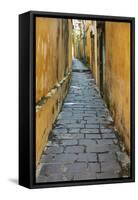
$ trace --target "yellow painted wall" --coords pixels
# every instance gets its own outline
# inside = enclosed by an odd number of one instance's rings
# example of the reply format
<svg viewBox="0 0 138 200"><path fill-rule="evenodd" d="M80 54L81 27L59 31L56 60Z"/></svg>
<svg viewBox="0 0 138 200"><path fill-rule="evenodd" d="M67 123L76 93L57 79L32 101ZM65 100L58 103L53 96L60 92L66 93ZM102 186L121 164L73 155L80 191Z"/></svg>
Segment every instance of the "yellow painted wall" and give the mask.
<svg viewBox="0 0 138 200"><path fill-rule="evenodd" d="M65 19L45 18L41 17L37 17L36 20L36 103L37 107L36 116L36 164L38 163L45 144L47 140L53 124L57 116L64 98L66 94L68 88L70 77L69 71L71 71L72 55L72 24L71 20ZM45 101L41 102L44 97L45 97Z"/></svg>
<svg viewBox="0 0 138 200"><path fill-rule="evenodd" d="M52 129L52 126L61 108L62 104L63 101L67 93L68 85L69 87L70 77L72 75L69 75L61 86L62 87L57 88L51 97L47 99L46 103L42 106L40 108L36 109L36 165L37 165L39 161L43 150L46 143L48 139L48 137Z"/></svg>
<svg viewBox="0 0 138 200"><path fill-rule="evenodd" d="M92 65L93 70L93 74L95 78L97 85L98 83L98 78L97 73L98 69L96 68L98 68L97 64L98 66L97 61L97 30L96 25L97 27L97 22L96 21L92 21L93 28L94 40L94 51L93 62L92 60L93 64L93 67Z"/></svg>
<svg viewBox="0 0 138 200"><path fill-rule="evenodd" d="M129 23L113 22L106 22L105 25L105 33L106 39L105 37L106 45L105 44L106 52L106 56L105 73L104 94L106 101L108 104L110 110L115 121L115 125L121 135L122 135L126 145L128 151L130 152L130 25Z"/></svg>
<svg viewBox="0 0 138 200"><path fill-rule="evenodd" d="M127 148L128 152L130 152L130 140L131 142L130 133L130 23L112 22L105 22L105 60L105 64L103 74L103 84L104 88L103 95L114 119L116 127L123 138ZM98 35L98 31L96 27L96 21L92 21L92 33L94 36L94 42L90 44L94 46L94 55L92 52L92 48L85 48L88 55L90 50L91 57L90 62L90 68L98 86L100 86L99 79L100 75L100 71L98 61L98 46L97 41ZM87 36L87 43L90 42L90 38Z"/></svg>
<svg viewBox="0 0 138 200"><path fill-rule="evenodd" d="M86 31L87 29L86 34L86 54L87 60L91 70L92 74L96 81L96 82L98 86L98 80L97 59L97 36L96 21L94 21L86 20ZM93 38L91 37L92 36L93 36ZM91 34L91 36L90 35Z"/></svg>
<svg viewBox="0 0 138 200"><path fill-rule="evenodd" d="M72 58L71 52L69 47L71 46L72 38L71 31L72 27L71 24L71 20L62 19L48 18L37 17L36 20L36 92L36 101L40 100L41 97L46 95L51 88L59 81L64 77L64 73L70 70L71 62L71 56ZM70 29L70 34L68 34L68 29Z"/></svg>
<svg viewBox="0 0 138 200"><path fill-rule="evenodd" d="M86 46L85 50L87 62L90 66L91 62L91 39L90 35L91 29L91 25L92 25L90 20L86 20Z"/></svg>

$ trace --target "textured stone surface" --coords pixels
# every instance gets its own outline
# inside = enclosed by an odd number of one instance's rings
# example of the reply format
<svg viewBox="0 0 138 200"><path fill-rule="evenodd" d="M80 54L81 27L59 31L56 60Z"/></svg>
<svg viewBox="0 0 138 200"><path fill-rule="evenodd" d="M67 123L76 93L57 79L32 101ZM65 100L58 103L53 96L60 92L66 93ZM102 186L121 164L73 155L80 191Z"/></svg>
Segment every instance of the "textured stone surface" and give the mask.
<svg viewBox="0 0 138 200"><path fill-rule="evenodd" d="M77 157L77 161L80 162L97 162L97 157L96 153L79 153Z"/></svg>
<svg viewBox="0 0 138 200"><path fill-rule="evenodd" d="M121 151L119 144L120 143L116 132L112 123L111 117L107 108L104 102L99 93L94 81L95 80L91 78L91 74L88 70L86 71L83 69L87 69L78 61L76 59L73 65L73 69L77 69L78 71L72 72L72 79L69 91L62 108L49 139L48 143L45 148L41 158L40 163L37 169L37 174L36 178L37 182L47 182L68 181L75 180L102 179L113 178L128 177L130 172L130 160L126 153ZM83 72L79 72L80 67Z"/></svg>
<svg viewBox="0 0 138 200"><path fill-rule="evenodd" d="M84 147L83 146L79 146L75 145L77 146L68 146L70 147L67 146L65 150L66 153L79 153L84 152Z"/></svg>

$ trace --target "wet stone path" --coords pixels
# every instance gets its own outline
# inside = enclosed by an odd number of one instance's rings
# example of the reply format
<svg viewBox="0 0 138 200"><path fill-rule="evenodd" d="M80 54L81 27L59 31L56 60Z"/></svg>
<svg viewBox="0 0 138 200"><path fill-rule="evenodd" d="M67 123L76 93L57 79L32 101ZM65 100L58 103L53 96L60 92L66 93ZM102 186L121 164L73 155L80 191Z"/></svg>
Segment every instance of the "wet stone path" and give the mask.
<svg viewBox="0 0 138 200"><path fill-rule="evenodd" d="M91 72L78 60L74 58L73 63L72 78L70 88L67 96L65 100L61 111L58 117L43 153L39 164L37 168L36 181L39 182L51 182L64 181L96 179L129 177L129 158L125 152L123 144L119 138L117 132L114 128L113 122L105 103L101 97L94 79L92 79Z"/></svg>

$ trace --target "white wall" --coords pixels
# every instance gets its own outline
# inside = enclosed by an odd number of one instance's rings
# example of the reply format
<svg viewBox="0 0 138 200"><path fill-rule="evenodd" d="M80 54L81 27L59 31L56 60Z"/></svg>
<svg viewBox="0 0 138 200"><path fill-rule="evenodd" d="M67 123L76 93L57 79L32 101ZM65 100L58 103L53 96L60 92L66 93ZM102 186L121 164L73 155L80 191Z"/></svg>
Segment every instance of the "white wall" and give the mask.
<svg viewBox="0 0 138 200"><path fill-rule="evenodd" d="M18 87L18 14L29 10L52 11L84 13L105 15L130 16L138 17L136 1L118 0L113 1L109 0L102 1L98 0L93 1L91 0L79 1L69 0L68 1L62 0L41 0L37 1L31 0L21 0L23 1L15 0L5 0L1 1L0 10L0 94L1 92L0 101L0 135L1 133L0 142L0 199L29 199L37 200L48 199L70 199L93 199L100 200L98 199L106 200L110 199L114 200L121 199L129 200L133 198L132 196L136 196L137 194L138 183L117 184L90 186L73 187L65 188L59 188L35 190L29 190L17 185L16 182L18 174L17 162L18 154L18 91L17 93ZM138 129L138 118L136 115L136 134ZM138 77L136 77L136 89L138 85ZM136 93L136 102L138 102L138 93ZM138 71L136 68L136 76L138 76ZM138 111L138 103L136 106L136 111ZM135 52L138 52L137 48Z"/></svg>

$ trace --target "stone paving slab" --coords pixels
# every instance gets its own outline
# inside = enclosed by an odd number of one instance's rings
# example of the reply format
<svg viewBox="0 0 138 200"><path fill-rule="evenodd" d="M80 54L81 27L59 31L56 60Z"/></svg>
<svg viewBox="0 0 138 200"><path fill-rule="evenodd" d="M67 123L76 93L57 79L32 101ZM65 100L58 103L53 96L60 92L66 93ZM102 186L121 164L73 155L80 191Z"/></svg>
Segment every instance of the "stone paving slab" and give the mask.
<svg viewBox="0 0 138 200"><path fill-rule="evenodd" d="M62 147L64 146L58 146L60 145L56 146L53 146L47 147L45 151L43 152L46 154L51 154L56 153L54 154L61 153L62 153L64 148Z"/></svg>
<svg viewBox="0 0 138 200"><path fill-rule="evenodd" d="M85 137L88 139L95 139L95 141L98 143L101 141L96 139L103 139L101 137L101 134L85 134Z"/></svg>
<svg viewBox="0 0 138 200"><path fill-rule="evenodd" d="M116 155L114 152L110 152L106 153L102 153L98 154L98 158L100 162L108 162L112 161L117 160Z"/></svg>
<svg viewBox="0 0 138 200"><path fill-rule="evenodd" d="M73 60L72 77L70 88L63 105L60 113L55 123L51 134L50 134L48 142L44 150L39 164L36 171L36 182L49 182L83 180L89 180L113 178L129 177L130 171L130 157L120 147L120 139L117 132L114 128L114 124L106 105L103 99L101 98L99 90L95 83L95 81L92 77L91 73L78 59Z"/></svg>
<svg viewBox="0 0 138 200"><path fill-rule="evenodd" d="M84 146L80 145L75 145L77 146L66 146L65 153L80 153L84 152L84 148L85 150Z"/></svg>
<svg viewBox="0 0 138 200"><path fill-rule="evenodd" d="M77 133L71 134L73 133L69 133L65 134L54 134L54 138L59 139L81 139L85 137L85 134Z"/></svg>
<svg viewBox="0 0 138 200"><path fill-rule="evenodd" d="M75 161L76 159L77 161L77 155L73 153L66 153L56 154L56 155L51 153L51 154L46 155L42 155L41 159L41 163L48 163L46 164L50 163L48 164L52 163L56 163L54 164L59 163L59 164L62 163L68 163L66 164L70 163L74 163Z"/></svg>
<svg viewBox="0 0 138 200"><path fill-rule="evenodd" d="M108 172L113 171L117 173L120 173L121 169L120 164L119 165L118 161L114 160L113 161L111 160L107 162L101 162L101 171L104 172Z"/></svg>
<svg viewBox="0 0 138 200"><path fill-rule="evenodd" d="M80 162L97 162L98 161L97 158L97 154L95 153L79 153L77 156L77 160L75 161Z"/></svg>

